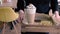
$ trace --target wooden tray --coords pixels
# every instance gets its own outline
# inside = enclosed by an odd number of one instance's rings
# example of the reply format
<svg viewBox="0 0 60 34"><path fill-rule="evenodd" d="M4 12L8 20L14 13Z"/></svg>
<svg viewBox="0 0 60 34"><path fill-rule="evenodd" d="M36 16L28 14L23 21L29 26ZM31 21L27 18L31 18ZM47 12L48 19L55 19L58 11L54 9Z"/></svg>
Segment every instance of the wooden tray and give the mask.
<svg viewBox="0 0 60 34"><path fill-rule="evenodd" d="M42 21L48 21L52 23L53 24L54 24L51 17L50 16L46 14L42 14L36 13L35 19L35 23L33 24L27 24L23 23L25 27L26 26L45 26L40 24ZM52 26L53 26L53 25L52 24Z"/></svg>

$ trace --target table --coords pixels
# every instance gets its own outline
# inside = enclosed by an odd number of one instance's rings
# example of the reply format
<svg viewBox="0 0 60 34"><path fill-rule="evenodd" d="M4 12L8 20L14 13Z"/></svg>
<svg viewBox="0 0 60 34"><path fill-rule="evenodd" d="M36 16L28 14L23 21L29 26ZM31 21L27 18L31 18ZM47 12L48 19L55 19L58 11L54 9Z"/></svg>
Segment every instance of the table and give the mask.
<svg viewBox="0 0 60 34"><path fill-rule="evenodd" d="M49 32L49 34L60 34L60 30L59 26L54 26L56 25L50 26L43 26L37 25L33 25L29 24L31 25L27 24L29 25L23 24L22 25L21 31L24 32ZM40 16L38 14L35 15Z"/></svg>

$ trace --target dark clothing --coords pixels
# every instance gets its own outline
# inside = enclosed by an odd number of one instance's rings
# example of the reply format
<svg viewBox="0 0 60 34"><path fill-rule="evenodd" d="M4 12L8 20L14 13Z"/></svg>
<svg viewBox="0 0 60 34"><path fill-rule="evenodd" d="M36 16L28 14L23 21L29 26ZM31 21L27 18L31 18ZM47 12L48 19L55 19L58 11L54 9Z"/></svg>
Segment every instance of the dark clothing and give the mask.
<svg viewBox="0 0 60 34"><path fill-rule="evenodd" d="M20 9L24 9L24 5L25 5L24 1L26 1L26 5L30 5L28 4L31 3L36 6L38 14L39 13L48 13L50 9L50 7L53 11L53 12L58 10L58 4L57 0L18 0L17 7L18 12ZM51 7L49 5L50 3Z"/></svg>
<svg viewBox="0 0 60 34"><path fill-rule="evenodd" d="M22 0L17 0L17 9L16 7L15 11L19 11L20 9L24 10L24 1Z"/></svg>
<svg viewBox="0 0 60 34"><path fill-rule="evenodd" d="M50 8L54 11L53 12L58 10L58 4L57 0L26 0L27 5L30 3L34 4L36 6L38 14L39 13L48 13ZM50 7L49 5L50 3Z"/></svg>

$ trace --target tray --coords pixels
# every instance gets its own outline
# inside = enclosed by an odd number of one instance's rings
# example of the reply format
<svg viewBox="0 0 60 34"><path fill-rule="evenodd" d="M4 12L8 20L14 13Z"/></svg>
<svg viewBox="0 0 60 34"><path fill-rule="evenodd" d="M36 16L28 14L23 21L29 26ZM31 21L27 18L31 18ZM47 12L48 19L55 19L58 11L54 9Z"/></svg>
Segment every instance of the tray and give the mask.
<svg viewBox="0 0 60 34"><path fill-rule="evenodd" d="M28 24L26 21L22 23L26 26L53 26L54 24L52 19L49 15L45 14L42 14L36 13L35 18L35 23L33 24ZM53 24L51 25L44 25L40 24L44 21L45 24L47 22Z"/></svg>

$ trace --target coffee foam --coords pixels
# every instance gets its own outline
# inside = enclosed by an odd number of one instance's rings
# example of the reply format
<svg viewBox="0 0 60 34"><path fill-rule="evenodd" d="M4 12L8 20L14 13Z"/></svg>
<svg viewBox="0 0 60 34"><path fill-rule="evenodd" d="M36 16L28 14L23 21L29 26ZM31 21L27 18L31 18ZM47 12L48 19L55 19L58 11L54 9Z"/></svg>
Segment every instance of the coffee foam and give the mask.
<svg viewBox="0 0 60 34"><path fill-rule="evenodd" d="M33 4L29 4L26 9L23 9L27 12L25 13L31 14L35 14L36 12L36 8Z"/></svg>
<svg viewBox="0 0 60 34"><path fill-rule="evenodd" d="M27 7L27 9L36 9L36 8L33 4L29 4Z"/></svg>
<svg viewBox="0 0 60 34"><path fill-rule="evenodd" d="M28 14L35 14L36 13L36 9L25 9L25 12Z"/></svg>

